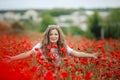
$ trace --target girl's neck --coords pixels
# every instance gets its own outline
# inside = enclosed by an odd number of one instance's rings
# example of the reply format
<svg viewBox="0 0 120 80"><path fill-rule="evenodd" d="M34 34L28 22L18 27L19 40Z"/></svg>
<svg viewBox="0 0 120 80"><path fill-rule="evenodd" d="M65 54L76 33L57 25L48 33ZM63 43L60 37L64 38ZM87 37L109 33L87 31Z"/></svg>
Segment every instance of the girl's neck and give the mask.
<svg viewBox="0 0 120 80"><path fill-rule="evenodd" d="M58 43L50 43L50 45L56 44Z"/></svg>
<svg viewBox="0 0 120 80"><path fill-rule="evenodd" d="M56 47L58 47L57 43L52 43L48 44L52 47L58 48Z"/></svg>

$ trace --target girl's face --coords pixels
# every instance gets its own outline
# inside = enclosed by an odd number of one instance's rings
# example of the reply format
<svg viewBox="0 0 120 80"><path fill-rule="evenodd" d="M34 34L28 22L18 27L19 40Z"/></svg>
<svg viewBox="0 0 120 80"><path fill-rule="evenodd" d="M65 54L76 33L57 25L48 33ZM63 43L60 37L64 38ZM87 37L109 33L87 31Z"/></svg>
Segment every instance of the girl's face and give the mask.
<svg viewBox="0 0 120 80"><path fill-rule="evenodd" d="M59 38L59 34L57 30L56 29L52 29L54 30L51 30L49 35L49 39L51 43L57 43L57 42Z"/></svg>

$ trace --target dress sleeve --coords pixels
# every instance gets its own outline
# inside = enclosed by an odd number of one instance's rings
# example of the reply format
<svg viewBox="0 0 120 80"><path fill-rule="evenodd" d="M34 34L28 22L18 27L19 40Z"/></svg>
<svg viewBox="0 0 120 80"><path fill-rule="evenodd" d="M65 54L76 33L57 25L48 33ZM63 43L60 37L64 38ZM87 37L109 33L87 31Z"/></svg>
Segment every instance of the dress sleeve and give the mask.
<svg viewBox="0 0 120 80"><path fill-rule="evenodd" d="M66 47L68 55L70 55L73 50L72 48L71 48L67 45Z"/></svg>
<svg viewBox="0 0 120 80"><path fill-rule="evenodd" d="M36 44L32 49L36 54L37 51L41 51L42 43L40 42Z"/></svg>

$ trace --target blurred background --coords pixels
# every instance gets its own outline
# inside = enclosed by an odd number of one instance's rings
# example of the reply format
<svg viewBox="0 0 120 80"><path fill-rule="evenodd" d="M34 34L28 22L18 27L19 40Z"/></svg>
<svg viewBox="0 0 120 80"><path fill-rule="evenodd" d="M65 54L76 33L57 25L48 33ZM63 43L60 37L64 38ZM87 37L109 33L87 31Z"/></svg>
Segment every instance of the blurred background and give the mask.
<svg viewBox="0 0 120 80"><path fill-rule="evenodd" d="M79 37L84 36L90 39L97 38L97 39L106 38L116 38L116 39L120 38L120 1L118 0L0 0L0 34L27 34L34 33L36 34L43 33L49 24L56 24L60 25L65 35L74 35Z"/></svg>

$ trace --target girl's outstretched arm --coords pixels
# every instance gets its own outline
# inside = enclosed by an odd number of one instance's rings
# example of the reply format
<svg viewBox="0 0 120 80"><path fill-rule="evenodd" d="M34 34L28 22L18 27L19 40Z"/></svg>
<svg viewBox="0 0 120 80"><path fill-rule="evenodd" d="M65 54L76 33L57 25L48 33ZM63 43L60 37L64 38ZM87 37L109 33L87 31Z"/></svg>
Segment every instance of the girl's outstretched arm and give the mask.
<svg viewBox="0 0 120 80"><path fill-rule="evenodd" d="M10 62L15 60L22 59L29 57L30 55L34 53L34 52L35 51L31 50L27 52L26 52L13 56L6 56L5 59L6 62Z"/></svg>
<svg viewBox="0 0 120 80"><path fill-rule="evenodd" d="M97 55L100 53L93 53L91 54L83 52L79 52L75 50L72 50L71 53L71 55L78 57L90 57L97 58Z"/></svg>

